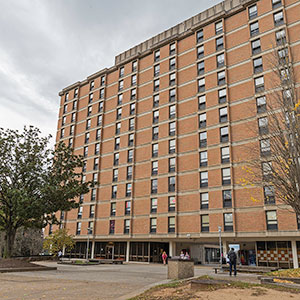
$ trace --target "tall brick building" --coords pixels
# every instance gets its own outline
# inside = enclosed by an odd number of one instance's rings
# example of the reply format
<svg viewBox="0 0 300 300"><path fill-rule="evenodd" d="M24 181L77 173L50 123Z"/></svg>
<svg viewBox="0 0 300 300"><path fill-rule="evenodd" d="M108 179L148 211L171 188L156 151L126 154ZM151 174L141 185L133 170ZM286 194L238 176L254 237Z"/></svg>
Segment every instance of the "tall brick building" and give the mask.
<svg viewBox="0 0 300 300"><path fill-rule="evenodd" d="M89 237L91 257L120 258L132 261L159 261L162 248L172 256L178 255L182 249L188 250L192 257L203 263L218 261L218 242L220 225L224 253L230 244L239 244L242 263L288 267L297 266L300 255L300 243L299 226L296 216L269 194L273 192L258 186L241 187L240 181L245 153L243 147L259 139L258 127L265 125L265 107L274 88L272 84L273 73L268 62L278 42L284 40L289 53L293 57L295 74L300 74L300 2L296 0L227 0L163 32L117 56L114 66L100 71L63 89L59 94L61 98L57 135L57 141L63 140L74 148L74 153L85 156L84 177L88 180L98 180L99 184L87 194L81 197L82 203L80 209L61 214L62 223L76 238L76 246L73 255L84 256ZM249 131L249 126L258 130Z"/></svg>

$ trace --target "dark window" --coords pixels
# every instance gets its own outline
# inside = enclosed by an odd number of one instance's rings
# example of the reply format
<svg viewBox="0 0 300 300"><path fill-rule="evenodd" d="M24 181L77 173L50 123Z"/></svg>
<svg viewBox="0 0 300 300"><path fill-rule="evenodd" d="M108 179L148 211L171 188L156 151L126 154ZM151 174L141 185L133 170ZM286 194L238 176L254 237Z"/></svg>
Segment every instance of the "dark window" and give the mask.
<svg viewBox="0 0 300 300"><path fill-rule="evenodd" d="M135 112L135 103L131 103L133 104L130 104L130 115L133 115Z"/></svg>
<svg viewBox="0 0 300 300"><path fill-rule="evenodd" d="M74 93L74 98L77 98L78 96L79 89L77 88L75 88Z"/></svg>
<svg viewBox="0 0 300 300"><path fill-rule="evenodd" d="M114 169L113 172L113 182L117 182L118 180L118 169Z"/></svg>
<svg viewBox="0 0 300 300"><path fill-rule="evenodd" d="M260 150L261 156L270 156L271 154L270 139L262 139L264 140L260 140Z"/></svg>
<svg viewBox="0 0 300 300"><path fill-rule="evenodd" d="M230 151L229 147L224 147L222 148L221 149L221 163L229 163L230 161Z"/></svg>
<svg viewBox="0 0 300 300"><path fill-rule="evenodd" d="M98 112L102 112L103 110L103 102L99 102L98 111Z"/></svg>
<svg viewBox="0 0 300 300"><path fill-rule="evenodd" d="M133 150L128 150L128 153L127 162L130 163L133 161Z"/></svg>
<svg viewBox="0 0 300 300"><path fill-rule="evenodd" d="M264 200L265 204L275 204L275 191L273 186L264 186Z"/></svg>
<svg viewBox="0 0 300 300"><path fill-rule="evenodd" d="M151 194L157 194L157 183L158 185L157 179L152 179L151 182Z"/></svg>
<svg viewBox="0 0 300 300"><path fill-rule="evenodd" d="M91 205L90 208L89 218L94 218L95 212L95 205Z"/></svg>
<svg viewBox="0 0 300 300"><path fill-rule="evenodd" d="M175 176L171 176L173 177L169 177L168 180L168 191L170 192L174 192L175 190L175 183L176 181Z"/></svg>
<svg viewBox="0 0 300 300"><path fill-rule="evenodd" d="M91 81L90 84L90 91L94 89L94 81Z"/></svg>
<svg viewBox="0 0 300 300"><path fill-rule="evenodd" d="M158 111L154 111L153 114L153 124L155 124L159 122L159 111L157 110Z"/></svg>
<svg viewBox="0 0 300 300"><path fill-rule="evenodd" d="M131 197L132 191L132 184L131 183L127 183L126 186L126 197Z"/></svg>
<svg viewBox="0 0 300 300"><path fill-rule="evenodd" d="M125 215L130 215L131 209L131 201L125 201Z"/></svg>
<svg viewBox="0 0 300 300"><path fill-rule="evenodd" d="M130 98L132 100L136 99L136 89L132 89L131 91Z"/></svg>
<svg viewBox="0 0 300 300"><path fill-rule="evenodd" d="M99 115L97 118L97 126L101 126L102 124L102 119L103 119L102 115Z"/></svg>
<svg viewBox="0 0 300 300"><path fill-rule="evenodd" d="M129 234L130 230L130 220L124 220L124 234Z"/></svg>
<svg viewBox="0 0 300 300"><path fill-rule="evenodd" d="M81 231L81 222L77 222L76 229L76 235L80 235ZM50 233L50 228L49 231Z"/></svg>
<svg viewBox="0 0 300 300"><path fill-rule="evenodd" d="M220 123L224 123L228 121L228 116L227 107L222 107L224 108L220 108L219 111L219 119Z"/></svg>
<svg viewBox="0 0 300 300"><path fill-rule="evenodd" d="M114 166L117 166L119 163L119 153L115 153L114 156Z"/></svg>
<svg viewBox="0 0 300 300"><path fill-rule="evenodd" d="M206 171L204 172L200 172L200 187L207 187L208 185L208 172Z"/></svg>
<svg viewBox="0 0 300 300"><path fill-rule="evenodd" d="M169 69L170 71L175 69L176 67L176 61L175 56L173 59L172 57L169 61Z"/></svg>
<svg viewBox="0 0 300 300"><path fill-rule="evenodd" d="M119 72L119 76L120 78L124 76L124 67L120 67Z"/></svg>
<svg viewBox="0 0 300 300"><path fill-rule="evenodd" d="M200 196L200 205L201 209L208 209L209 207L209 195L206 191L206 193L201 193Z"/></svg>
<svg viewBox="0 0 300 300"><path fill-rule="evenodd" d="M174 158L169 158L169 172L175 172L176 164L176 159Z"/></svg>
<svg viewBox="0 0 300 300"><path fill-rule="evenodd" d="M230 168L225 168L223 169L222 170L222 185L230 185L231 183L231 172Z"/></svg>
<svg viewBox="0 0 300 300"><path fill-rule="evenodd" d="M90 133L86 133L85 136L85 144L89 143Z"/></svg>
<svg viewBox="0 0 300 300"><path fill-rule="evenodd" d="M249 7L249 18L250 20L256 17L257 15L257 6L256 4L254 5Z"/></svg>
<svg viewBox="0 0 300 300"><path fill-rule="evenodd" d="M228 207L232 207L232 197L231 190L223 190L222 193L223 202L223 206L224 208Z"/></svg>
<svg viewBox="0 0 300 300"><path fill-rule="evenodd" d="M135 124L135 120L136 119L132 118L130 120L129 118L129 123L128 130L130 131L134 130Z"/></svg>
<svg viewBox="0 0 300 300"><path fill-rule="evenodd" d="M268 127L268 118L266 117L261 117L263 118L259 118L258 121L259 132L261 135L266 134L269 132Z"/></svg>
<svg viewBox="0 0 300 300"><path fill-rule="evenodd" d="M77 109L77 100L75 100L74 102L73 100L72 109L75 110Z"/></svg>
<svg viewBox="0 0 300 300"><path fill-rule="evenodd" d="M197 31L196 35L197 43L199 43L203 41L204 37L203 33L203 29L200 29L202 30Z"/></svg>
<svg viewBox="0 0 300 300"><path fill-rule="evenodd" d="M152 129L152 140L157 140L159 136L159 130L158 126L154 127Z"/></svg>
<svg viewBox="0 0 300 300"><path fill-rule="evenodd" d="M276 32L276 39L277 45L281 45L286 43L286 34L285 29L282 29Z"/></svg>
<svg viewBox="0 0 300 300"><path fill-rule="evenodd" d="M175 211L176 200L175 196L171 196L167 199L169 200L168 203L168 210L169 212L174 211Z"/></svg>
<svg viewBox="0 0 300 300"><path fill-rule="evenodd" d="M98 170L99 166L99 158L94 158L94 170Z"/></svg>
<svg viewBox="0 0 300 300"><path fill-rule="evenodd" d="M132 166L128 166L127 169L127 180L131 180L132 179L133 167Z"/></svg>
<svg viewBox="0 0 300 300"><path fill-rule="evenodd" d="M121 119L122 115L122 108L118 108L117 110L116 117L117 120Z"/></svg>
<svg viewBox="0 0 300 300"><path fill-rule="evenodd" d="M169 136L174 136L176 133L176 122L173 122L169 123Z"/></svg>
<svg viewBox="0 0 300 300"><path fill-rule="evenodd" d="M104 89L100 89L99 95L99 99L100 99L104 98Z"/></svg>
<svg viewBox="0 0 300 300"><path fill-rule="evenodd" d="M153 107L158 107L159 105L159 95L154 95L153 98Z"/></svg>
<svg viewBox="0 0 300 300"><path fill-rule="evenodd" d="M88 146L85 146L83 150L85 150L83 152L83 156L86 157L88 156Z"/></svg>
<svg viewBox="0 0 300 300"><path fill-rule="evenodd" d="M123 94L118 94L117 105L121 105L123 100Z"/></svg>
<svg viewBox="0 0 300 300"><path fill-rule="evenodd" d="M199 140L200 148L208 146L207 145L207 132L201 132L199 135Z"/></svg>
<svg viewBox="0 0 300 300"><path fill-rule="evenodd" d="M281 6L282 5L281 0L272 0L272 5L273 9L274 9Z"/></svg>
<svg viewBox="0 0 300 300"><path fill-rule="evenodd" d="M220 104L225 103L227 100L227 93L226 89L222 89L218 91L218 95L219 101Z"/></svg>
<svg viewBox="0 0 300 300"><path fill-rule="evenodd" d="M152 157L157 157L158 155L158 144L152 144Z"/></svg>
<svg viewBox="0 0 300 300"><path fill-rule="evenodd" d="M217 55L217 65L218 69L219 67L223 67L225 64L225 57L224 53L220 53L222 54Z"/></svg>
<svg viewBox="0 0 300 300"><path fill-rule="evenodd" d="M119 84L118 90L121 91L123 90L124 86L124 82L125 81L121 80L120 79Z"/></svg>
<svg viewBox="0 0 300 300"><path fill-rule="evenodd" d="M115 185L116 186L112 186L112 197L113 199L117 198L117 186Z"/></svg>
<svg viewBox="0 0 300 300"><path fill-rule="evenodd" d="M175 153L176 149L176 141L175 139L173 140L169 140L169 154L171 154Z"/></svg>
<svg viewBox="0 0 300 300"><path fill-rule="evenodd" d="M110 220L109 233L110 234L114 234L115 232L115 220Z"/></svg>
<svg viewBox="0 0 300 300"><path fill-rule="evenodd" d="M174 102L176 99L176 90L174 89L170 89L169 92L169 102Z"/></svg>
<svg viewBox="0 0 300 300"><path fill-rule="evenodd" d="M169 75L169 85L171 86L175 85L176 81L176 75L177 74L173 73Z"/></svg>
<svg viewBox="0 0 300 300"><path fill-rule="evenodd" d="M223 37L219 37L221 38L217 38L216 41L216 50L218 51L223 49L224 48L224 44Z"/></svg>
<svg viewBox="0 0 300 300"><path fill-rule="evenodd" d="M218 72L217 75L218 81L218 85L224 85L226 83L225 76L225 71L220 71L222 72Z"/></svg>
<svg viewBox="0 0 300 300"><path fill-rule="evenodd" d="M216 23L215 24L215 31L216 35L217 35L223 32L223 24L222 20Z"/></svg>
<svg viewBox="0 0 300 300"><path fill-rule="evenodd" d="M100 82L101 87L102 86L105 85L105 76L102 76Z"/></svg>
<svg viewBox="0 0 300 300"><path fill-rule="evenodd" d="M199 128L205 128L206 126L206 113L203 113L199 115Z"/></svg>
<svg viewBox="0 0 300 300"><path fill-rule="evenodd" d="M209 232L209 215L201 215L201 232Z"/></svg>
<svg viewBox="0 0 300 300"><path fill-rule="evenodd" d="M199 110L204 110L206 107L206 96L204 95L202 95L198 97L198 106Z"/></svg>
<svg viewBox="0 0 300 300"><path fill-rule="evenodd" d="M260 39L258 39L251 42L252 51L252 54L256 54L261 52L261 46Z"/></svg>
<svg viewBox="0 0 300 300"><path fill-rule="evenodd" d="M154 59L155 63L157 61L159 61L160 57L160 50L156 50L154 53Z"/></svg>
<svg viewBox="0 0 300 300"><path fill-rule="evenodd" d="M255 22L250 24L250 35L251 37L255 36L259 34L259 25L258 21Z"/></svg>
<svg viewBox="0 0 300 300"><path fill-rule="evenodd" d="M171 119L175 118L176 114L176 106L175 105L171 105L170 107L169 105L169 119Z"/></svg>
<svg viewBox="0 0 300 300"><path fill-rule="evenodd" d="M207 166L208 162L208 156L207 151L202 151L202 153L201 151L199 155L200 157L200 167L204 167Z"/></svg>
<svg viewBox="0 0 300 300"><path fill-rule="evenodd" d="M279 11L281 12L278 12L273 15L274 19L274 25L277 26L278 26L284 23L283 11Z"/></svg>
<svg viewBox="0 0 300 300"><path fill-rule="evenodd" d="M232 213L224 213L224 231L233 231L233 217Z"/></svg>
<svg viewBox="0 0 300 300"><path fill-rule="evenodd" d="M84 207L80 206L78 208L77 219L81 219L82 218L83 208Z"/></svg>
<svg viewBox="0 0 300 300"><path fill-rule="evenodd" d="M253 62L254 73L259 73L263 71L263 62L262 57L261 57L254 59Z"/></svg>
<svg viewBox="0 0 300 300"><path fill-rule="evenodd" d="M220 142L228 142L229 138L229 134L228 127L223 127L221 128L220 129Z"/></svg>
<svg viewBox="0 0 300 300"><path fill-rule="evenodd" d="M198 92L204 92L205 90L205 78L202 78L198 80Z"/></svg>
<svg viewBox="0 0 300 300"><path fill-rule="evenodd" d="M198 75L203 75L205 71L205 68L204 61L202 61L197 64Z"/></svg>
<svg viewBox="0 0 300 300"><path fill-rule="evenodd" d="M197 47L197 58L200 59L203 57L204 57L204 45L200 45L202 46Z"/></svg>
<svg viewBox="0 0 300 300"><path fill-rule="evenodd" d="M158 173L158 161L153 161L152 164L151 175L157 175Z"/></svg>
<svg viewBox="0 0 300 300"><path fill-rule="evenodd" d="M277 230L278 228L277 218L277 214L275 210L273 211L266 211L266 216L267 230Z"/></svg>
<svg viewBox="0 0 300 300"><path fill-rule="evenodd" d="M157 223L157 219L155 218L150 218L150 233L156 233Z"/></svg>
<svg viewBox="0 0 300 300"><path fill-rule="evenodd" d="M131 146L133 146L134 142L134 134L132 133L133 134L129 134L128 137L128 144L129 148Z"/></svg>
<svg viewBox="0 0 300 300"><path fill-rule="evenodd" d="M156 91L160 90L159 89L160 82L158 78L157 80L154 80L154 86L153 90Z"/></svg>
<svg viewBox="0 0 300 300"><path fill-rule="evenodd" d="M174 55L176 52L176 46L175 42L171 44L170 43L169 49L169 53L170 55Z"/></svg>
<svg viewBox="0 0 300 300"><path fill-rule="evenodd" d="M97 129L96 134L96 140L99 140L101 137L101 129Z"/></svg>
<svg viewBox="0 0 300 300"><path fill-rule="evenodd" d="M133 61L132 64L132 72L138 71L137 70L137 61Z"/></svg>
<svg viewBox="0 0 300 300"><path fill-rule="evenodd" d="M168 232L171 233L175 232L175 217L168 217Z"/></svg>
<svg viewBox="0 0 300 300"><path fill-rule="evenodd" d="M160 73L160 65L158 64L154 66L154 77L158 76Z"/></svg>
<svg viewBox="0 0 300 300"><path fill-rule="evenodd" d="M120 134L121 127L121 123L119 122L120 123L116 123L116 127L115 134Z"/></svg>
<svg viewBox="0 0 300 300"><path fill-rule="evenodd" d="M131 76L131 85L133 86L137 84L137 75L135 74Z"/></svg>
<svg viewBox="0 0 300 300"><path fill-rule="evenodd" d="M152 198L151 201L150 206L151 204L150 213L157 213L157 198Z"/></svg>

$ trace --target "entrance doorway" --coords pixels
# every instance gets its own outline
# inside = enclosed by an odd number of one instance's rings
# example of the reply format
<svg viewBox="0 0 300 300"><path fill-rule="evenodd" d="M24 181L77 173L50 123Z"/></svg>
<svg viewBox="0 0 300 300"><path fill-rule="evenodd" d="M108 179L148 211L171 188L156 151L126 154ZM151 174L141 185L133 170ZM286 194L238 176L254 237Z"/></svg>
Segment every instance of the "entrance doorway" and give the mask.
<svg viewBox="0 0 300 300"><path fill-rule="evenodd" d="M105 256L106 259L113 259L114 257L114 246L112 245L106 245Z"/></svg>

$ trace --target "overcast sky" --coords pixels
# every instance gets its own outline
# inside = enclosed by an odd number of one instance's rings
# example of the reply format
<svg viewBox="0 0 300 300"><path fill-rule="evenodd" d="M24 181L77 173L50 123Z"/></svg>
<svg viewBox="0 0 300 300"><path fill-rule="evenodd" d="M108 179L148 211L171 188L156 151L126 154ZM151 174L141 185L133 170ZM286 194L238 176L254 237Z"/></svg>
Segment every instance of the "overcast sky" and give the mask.
<svg viewBox="0 0 300 300"><path fill-rule="evenodd" d="M56 130L59 102L58 92L63 88L92 74L106 67L111 67L114 63L114 57L120 53L202 11L222 1L219 0L153 0L149 1L125 0L0 0L0 127L15 129L22 129L24 125L34 125L40 128L44 135L49 134L55 135Z"/></svg>

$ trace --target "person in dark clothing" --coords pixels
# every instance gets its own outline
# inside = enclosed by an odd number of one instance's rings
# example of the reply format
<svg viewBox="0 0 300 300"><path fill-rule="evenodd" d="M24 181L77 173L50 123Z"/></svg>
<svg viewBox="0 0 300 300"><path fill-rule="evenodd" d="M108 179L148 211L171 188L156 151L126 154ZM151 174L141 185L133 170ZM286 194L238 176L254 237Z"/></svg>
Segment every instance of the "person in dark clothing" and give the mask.
<svg viewBox="0 0 300 300"><path fill-rule="evenodd" d="M237 272L236 270L237 256L234 250L234 248L230 248L232 249L228 252L229 265L230 269L229 270L229 275L232 276L232 266L234 269L234 276L236 276Z"/></svg>

